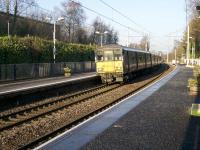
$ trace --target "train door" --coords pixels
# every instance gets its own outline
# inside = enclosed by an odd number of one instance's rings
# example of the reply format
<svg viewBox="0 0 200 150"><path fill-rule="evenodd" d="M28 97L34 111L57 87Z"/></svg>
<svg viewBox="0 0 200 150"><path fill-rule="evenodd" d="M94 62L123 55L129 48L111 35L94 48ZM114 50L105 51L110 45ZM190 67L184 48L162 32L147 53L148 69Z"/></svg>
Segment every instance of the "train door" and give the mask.
<svg viewBox="0 0 200 150"><path fill-rule="evenodd" d="M144 63L145 63L144 67L147 68L148 64L148 56L145 52L144 57Z"/></svg>
<svg viewBox="0 0 200 150"><path fill-rule="evenodd" d="M141 53L137 53L138 67L138 69L142 69L143 65L143 62Z"/></svg>
<svg viewBox="0 0 200 150"><path fill-rule="evenodd" d="M114 68L115 64L114 61L114 57L113 50L104 50L104 72L107 73L112 73L116 70L114 70L115 66Z"/></svg>
<svg viewBox="0 0 200 150"><path fill-rule="evenodd" d="M130 51L128 51L129 59L129 72L134 72L137 68L137 63L136 56L136 52Z"/></svg>
<svg viewBox="0 0 200 150"><path fill-rule="evenodd" d="M115 72L118 73L123 73L123 61L122 50L120 49L116 49L113 51L114 55L114 64Z"/></svg>
<svg viewBox="0 0 200 150"><path fill-rule="evenodd" d="M148 63L147 67L151 67L151 54L147 54L147 63L148 61L147 65Z"/></svg>
<svg viewBox="0 0 200 150"><path fill-rule="evenodd" d="M130 72L129 71L129 62L128 55L128 51L123 50L123 63L124 73Z"/></svg>
<svg viewBox="0 0 200 150"><path fill-rule="evenodd" d="M99 51L96 51L95 55L96 69L97 74L103 73L104 71L104 64L103 60L104 62L103 51L101 50L97 50Z"/></svg>
<svg viewBox="0 0 200 150"><path fill-rule="evenodd" d="M136 52L132 52L132 61L133 59L132 65L132 69L133 71L137 70L137 57Z"/></svg>
<svg viewBox="0 0 200 150"><path fill-rule="evenodd" d="M135 52L136 65L136 69L137 71L139 66L138 65L138 54L139 53Z"/></svg>

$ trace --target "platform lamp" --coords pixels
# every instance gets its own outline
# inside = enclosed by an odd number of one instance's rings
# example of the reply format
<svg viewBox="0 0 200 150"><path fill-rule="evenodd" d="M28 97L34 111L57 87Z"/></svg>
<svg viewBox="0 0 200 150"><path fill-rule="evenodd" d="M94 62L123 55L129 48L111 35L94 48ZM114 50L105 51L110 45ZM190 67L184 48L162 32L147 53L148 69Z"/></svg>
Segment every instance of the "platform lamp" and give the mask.
<svg viewBox="0 0 200 150"><path fill-rule="evenodd" d="M102 45L103 40L103 36L104 34L108 34L108 31L106 31L102 33L98 31L97 31L94 33L100 35L101 39L101 48L103 44Z"/></svg>
<svg viewBox="0 0 200 150"><path fill-rule="evenodd" d="M55 48L56 40L56 22L62 21L65 19L62 17L60 17L56 20L54 20L54 25L53 38L54 47L53 48L53 56L54 62L55 64L56 50L56 46Z"/></svg>
<svg viewBox="0 0 200 150"><path fill-rule="evenodd" d="M7 23L8 28L7 26L8 30L8 34L7 32L9 39L10 37L10 23L8 19L8 25Z"/></svg>
<svg viewBox="0 0 200 150"><path fill-rule="evenodd" d="M56 45L55 47L56 41L56 23L60 21L63 21L64 19L64 17L59 17L56 19L54 19L53 24L54 24L53 37L53 59L55 64L56 52ZM51 18L47 17L46 16L46 20L51 20Z"/></svg>

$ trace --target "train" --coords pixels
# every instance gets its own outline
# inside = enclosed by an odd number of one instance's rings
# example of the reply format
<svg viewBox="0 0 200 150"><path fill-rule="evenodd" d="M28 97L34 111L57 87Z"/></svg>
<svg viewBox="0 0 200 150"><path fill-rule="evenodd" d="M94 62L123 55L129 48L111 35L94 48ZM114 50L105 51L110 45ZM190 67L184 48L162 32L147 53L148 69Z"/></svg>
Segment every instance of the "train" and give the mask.
<svg viewBox="0 0 200 150"><path fill-rule="evenodd" d="M150 70L155 67L161 65L162 61L162 57L160 56L147 51L131 48L126 47L119 45L105 45L107 46L100 47L96 49L95 54L96 72L98 76L100 76L103 83L118 82L126 82L131 80L135 76L139 73L143 72L146 70Z"/></svg>

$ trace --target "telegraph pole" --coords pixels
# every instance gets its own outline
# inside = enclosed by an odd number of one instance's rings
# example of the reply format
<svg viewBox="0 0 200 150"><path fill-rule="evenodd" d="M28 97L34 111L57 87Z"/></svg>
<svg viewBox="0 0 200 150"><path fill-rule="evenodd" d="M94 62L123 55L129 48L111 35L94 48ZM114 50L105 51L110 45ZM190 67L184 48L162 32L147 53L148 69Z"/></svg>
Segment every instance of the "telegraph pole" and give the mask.
<svg viewBox="0 0 200 150"><path fill-rule="evenodd" d="M175 63L177 63L177 48L175 48Z"/></svg>
<svg viewBox="0 0 200 150"><path fill-rule="evenodd" d="M129 47L129 27L126 29L128 29L128 33L127 42L127 47Z"/></svg>
<svg viewBox="0 0 200 150"><path fill-rule="evenodd" d="M188 21L188 11L187 4L187 0L185 0L186 10L186 20L187 34L187 43L186 56L186 62L188 67L189 63L189 54L190 56L189 47L189 35L190 29Z"/></svg>
<svg viewBox="0 0 200 150"><path fill-rule="evenodd" d="M190 30L189 23L187 26L187 46L186 55L187 63L187 67L189 64L190 55L189 57L190 54L190 49L189 51L190 47L189 39L190 37L189 38Z"/></svg>
<svg viewBox="0 0 200 150"><path fill-rule="evenodd" d="M169 53L167 49L167 63L169 63Z"/></svg>

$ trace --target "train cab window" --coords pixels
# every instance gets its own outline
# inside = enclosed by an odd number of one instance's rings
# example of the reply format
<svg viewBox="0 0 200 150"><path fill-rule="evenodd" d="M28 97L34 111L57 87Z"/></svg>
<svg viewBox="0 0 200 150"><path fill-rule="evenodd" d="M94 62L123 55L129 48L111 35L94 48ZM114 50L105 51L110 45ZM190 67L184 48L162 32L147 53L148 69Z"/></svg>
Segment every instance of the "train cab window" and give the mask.
<svg viewBox="0 0 200 150"><path fill-rule="evenodd" d="M97 55L97 60L99 61L103 61L103 55Z"/></svg>
<svg viewBox="0 0 200 150"><path fill-rule="evenodd" d="M122 60L122 58L121 54L115 54L114 57L115 60Z"/></svg>
<svg viewBox="0 0 200 150"><path fill-rule="evenodd" d="M115 54L115 60L122 60L122 56L119 54Z"/></svg>
<svg viewBox="0 0 200 150"><path fill-rule="evenodd" d="M103 61L103 51L97 51L96 53L96 57L97 61Z"/></svg>
<svg viewBox="0 0 200 150"><path fill-rule="evenodd" d="M114 60L119 61L117 60L122 60L122 51L118 49L115 49L114 52Z"/></svg>
<svg viewBox="0 0 200 150"><path fill-rule="evenodd" d="M113 60L113 51L104 51L104 60L107 61Z"/></svg>

